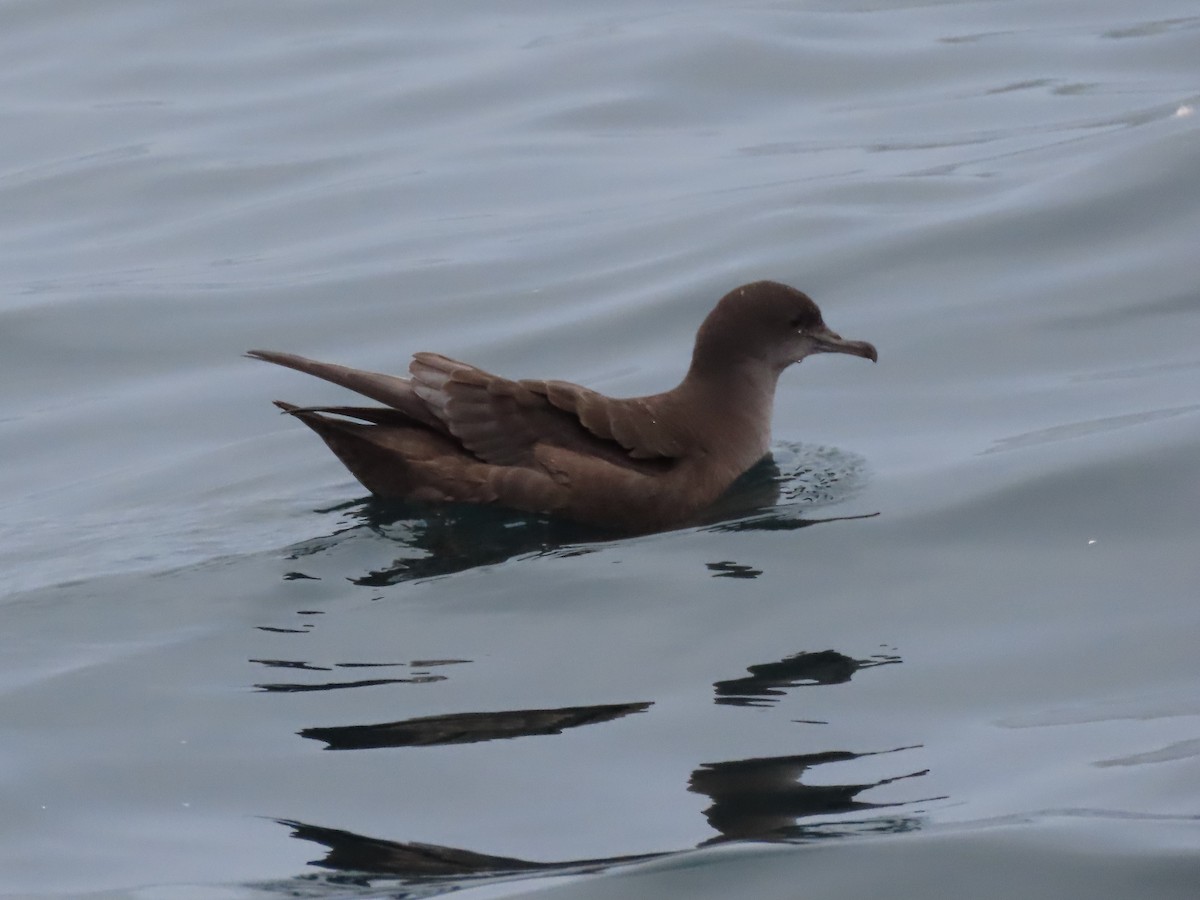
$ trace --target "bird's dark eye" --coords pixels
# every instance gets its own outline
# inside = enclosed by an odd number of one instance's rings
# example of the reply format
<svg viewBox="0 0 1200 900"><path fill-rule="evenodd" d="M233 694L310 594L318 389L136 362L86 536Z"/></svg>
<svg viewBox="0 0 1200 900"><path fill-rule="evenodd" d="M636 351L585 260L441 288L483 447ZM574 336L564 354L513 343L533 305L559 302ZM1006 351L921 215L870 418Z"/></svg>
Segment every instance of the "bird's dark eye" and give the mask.
<svg viewBox="0 0 1200 900"><path fill-rule="evenodd" d="M802 316L795 316L790 323L790 327L794 329L802 329L806 322L806 318Z"/></svg>

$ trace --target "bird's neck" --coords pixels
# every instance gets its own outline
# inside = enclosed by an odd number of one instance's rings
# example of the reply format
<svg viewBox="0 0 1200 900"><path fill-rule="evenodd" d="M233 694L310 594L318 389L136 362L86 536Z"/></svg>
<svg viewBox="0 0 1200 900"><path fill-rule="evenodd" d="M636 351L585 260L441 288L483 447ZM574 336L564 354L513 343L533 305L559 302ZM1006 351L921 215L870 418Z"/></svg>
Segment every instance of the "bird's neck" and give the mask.
<svg viewBox="0 0 1200 900"><path fill-rule="evenodd" d="M740 364L728 365L717 371L710 371L693 365L684 379L674 392L692 409L702 411L701 434L697 436L705 443L713 442L725 447L736 446L739 458L745 457L747 466L762 457L768 451L775 389L780 372L757 360L748 360Z"/></svg>

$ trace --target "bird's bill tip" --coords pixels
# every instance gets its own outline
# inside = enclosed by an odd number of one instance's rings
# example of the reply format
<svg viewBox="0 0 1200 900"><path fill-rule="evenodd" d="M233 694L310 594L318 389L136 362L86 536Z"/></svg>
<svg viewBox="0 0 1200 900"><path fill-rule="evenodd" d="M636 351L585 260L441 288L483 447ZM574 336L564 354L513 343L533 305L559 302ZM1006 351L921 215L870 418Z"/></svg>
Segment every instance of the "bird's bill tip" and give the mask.
<svg viewBox="0 0 1200 900"><path fill-rule="evenodd" d="M856 349L846 351L869 360L875 364L878 360L878 354L874 345L868 342L850 342L848 343Z"/></svg>

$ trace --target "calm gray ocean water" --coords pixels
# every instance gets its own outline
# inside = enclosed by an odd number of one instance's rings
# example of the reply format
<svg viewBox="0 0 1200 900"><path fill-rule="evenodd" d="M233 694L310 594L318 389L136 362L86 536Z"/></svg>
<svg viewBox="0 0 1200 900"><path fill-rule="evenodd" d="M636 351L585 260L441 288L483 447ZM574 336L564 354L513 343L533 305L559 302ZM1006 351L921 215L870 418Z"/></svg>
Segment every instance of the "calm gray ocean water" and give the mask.
<svg viewBox="0 0 1200 900"><path fill-rule="evenodd" d="M475 3L0 0L0 897L203 898L428 896L667 897L1195 897L1200 875L1200 24L1194 0L904 3ZM833 328L879 346L878 366L836 356L809 360L782 379L774 423L785 490L773 510L715 526L595 544L555 525L489 513L426 516L373 503L317 440L268 401L342 402L337 388L239 356L256 346L397 372L415 350L438 350L513 377L560 377L620 395L666 389L684 370L696 324L726 289L756 278L779 278L813 294Z"/></svg>

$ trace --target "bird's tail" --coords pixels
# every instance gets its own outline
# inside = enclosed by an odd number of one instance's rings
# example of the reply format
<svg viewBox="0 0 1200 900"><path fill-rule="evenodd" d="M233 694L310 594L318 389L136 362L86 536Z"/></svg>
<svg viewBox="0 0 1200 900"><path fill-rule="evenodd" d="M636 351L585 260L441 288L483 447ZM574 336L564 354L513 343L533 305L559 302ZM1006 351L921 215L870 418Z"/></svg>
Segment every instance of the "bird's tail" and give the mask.
<svg viewBox="0 0 1200 900"><path fill-rule="evenodd" d="M407 379L313 360L293 354L263 350L250 350L245 355L250 358L258 359L306 373L349 389L391 407L419 423L444 433L446 427L433 416L429 409L413 390L412 383Z"/></svg>

